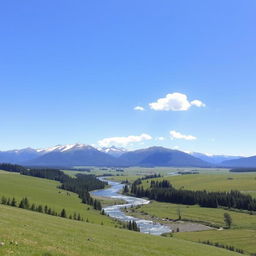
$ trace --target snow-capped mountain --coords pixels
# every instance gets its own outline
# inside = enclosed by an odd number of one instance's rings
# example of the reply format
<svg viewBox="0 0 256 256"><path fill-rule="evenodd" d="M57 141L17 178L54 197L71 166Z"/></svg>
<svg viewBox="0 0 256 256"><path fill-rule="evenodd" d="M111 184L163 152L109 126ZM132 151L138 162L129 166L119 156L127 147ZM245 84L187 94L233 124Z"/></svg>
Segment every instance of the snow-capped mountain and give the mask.
<svg viewBox="0 0 256 256"><path fill-rule="evenodd" d="M42 153L49 153L54 151L57 152L63 152L71 150L75 150L88 149L93 148L93 147L89 145L76 143L76 144L59 145L56 145L56 146L44 149L38 149L35 151Z"/></svg>
<svg viewBox="0 0 256 256"><path fill-rule="evenodd" d="M24 164L29 163L34 160L46 154L53 152L66 152L73 151L91 149L95 149L91 146L83 144L80 144L76 143L78 144L57 145L56 146L42 149L38 149L28 148L20 149L5 151L0 151L0 162L12 163L19 164Z"/></svg>
<svg viewBox="0 0 256 256"><path fill-rule="evenodd" d="M110 155L100 151L92 146L83 144L70 144L66 145L58 145L54 147L41 150L38 151L43 152L43 154L37 158L32 160L25 163L26 165L41 166L57 166L61 167L82 166L113 166L118 165L119 161L114 157Z"/></svg>
<svg viewBox="0 0 256 256"><path fill-rule="evenodd" d="M112 146L110 147L105 147L98 149L102 152L106 153L115 157L118 157L127 152L128 151L124 148Z"/></svg>

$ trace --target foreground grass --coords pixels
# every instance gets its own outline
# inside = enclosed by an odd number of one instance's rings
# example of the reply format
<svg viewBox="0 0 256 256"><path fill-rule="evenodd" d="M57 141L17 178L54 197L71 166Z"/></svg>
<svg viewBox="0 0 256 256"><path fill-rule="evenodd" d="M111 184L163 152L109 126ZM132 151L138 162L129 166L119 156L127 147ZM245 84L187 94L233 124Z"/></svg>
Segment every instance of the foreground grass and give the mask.
<svg viewBox="0 0 256 256"><path fill-rule="evenodd" d="M88 218L89 222L96 223L100 224L102 221L106 225L115 225L113 220L105 216L101 215L99 211L94 210L91 206L87 205L81 203L81 201L75 193L65 191L57 188L60 184L59 182L50 180L44 179L1 171L0 176L0 197L4 195L5 196L10 198L15 197L18 201L25 197L29 199L30 203L34 203L37 205L46 205L55 211L60 212L64 208L66 209L67 215L72 214L75 212L80 214L84 219Z"/></svg>
<svg viewBox="0 0 256 256"><path fill-rule="evenodd" d="M5 243L0 248L0 254L5 256L12 255L25 256L29 255L38 256L104 256L132 256L136 255L141 256L152 256L156 255L167 256L202 256L206 255L211 256L234 256L239 254L210 246L195 243L174 238L167 238L141 234L133 231L123 230L107 226L75 221L47 215L16 208L0 205L0 214L1 218L0 233L0 241Z"/></svg>
<svg viewBox="0 0 256 256"><path fill-rule="evenodd" d="M249 254L255 254L256 252L256 247L255 243L256 239L256 230L249 230L245 229L243 230L223 230L219 231L217 230L198 232L193 232L175 233L175 237L191 241L196 241L194 242L202 241L206 241L208 240L212 242L216 242L233 246L237 248L242 249Z"/></svg>

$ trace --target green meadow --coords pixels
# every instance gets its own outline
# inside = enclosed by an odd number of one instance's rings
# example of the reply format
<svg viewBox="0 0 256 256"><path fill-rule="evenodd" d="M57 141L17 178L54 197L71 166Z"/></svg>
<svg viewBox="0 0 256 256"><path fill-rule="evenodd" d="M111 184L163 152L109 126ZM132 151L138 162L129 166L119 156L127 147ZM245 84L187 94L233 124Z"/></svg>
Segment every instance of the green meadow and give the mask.
<svg viewBox="0 0 256 256"><path fill-rule="evenodd" d="M246 229L256 229L256 215L252 215L233 211L228 211L223 209L217 208L212 208L200 207L197 205L186 205L166 203L152 201L150 204L141 206L134 210L138 216L148 215L151 217L157 217L163 219L169 218L170 219L178 219L177 211L179 210L181 214L181 218L184 220L189 220L195 222L202 222L207 224L211 226L223 227L225 226L223 217L224 213L229 213L232 217L233 221L232 228L239 229L243 228Z"/></svg>

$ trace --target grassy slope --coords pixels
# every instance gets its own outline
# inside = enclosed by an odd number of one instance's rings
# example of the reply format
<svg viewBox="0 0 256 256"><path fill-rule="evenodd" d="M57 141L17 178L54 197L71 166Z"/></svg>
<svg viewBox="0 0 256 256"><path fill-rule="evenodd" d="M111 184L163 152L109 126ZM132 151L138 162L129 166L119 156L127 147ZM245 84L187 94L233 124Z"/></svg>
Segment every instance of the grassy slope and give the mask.
<svg viewBox="0 0 256 256"><path fill-rule="evenodd" d="M126 230L122 230L107 226L75 221L47 215L16 208L0 205L0 214L1 218L0 233L0 241L4 241L5 245L0 247L0 255L10 255L25 256L29 255L40 256L65 256L63 255L72 256L99 256L103 255L110 256L145 256L151 256L155 255L168 256L170 255L175 256L225 256L240 255L226 250L172 238L157 237L134 232ZM9 243L14 240L18 245Z"/></svg>
<svg viewBox="0 0 256 256"><path fill-rule="evenodd" d="M173 176L165 177L163 179L168 179L173 186L177 188L182 188L192 190L196 190L219 191L224 191L237 190L254 195L256 191L256 174L249 173L239 174L233 174L207 174L191 175ZM143 181L145 186L149 186L149 182L148 184L147 181Z"/></svg>
<svg viewBox="0 0 256 256"><path fill-rule="evenodd" d="M66 209L68 215L75 212L80 214L84 219L88 218L90 222L97 223L101 223L102 221L106 224L110 225L114 225L112 220L105 216L102 216L99 212L92 209L92 207L81 203L81 201L76 194L70 192L68 196L66 191L58 189L57 187L60 183L55 181L27 176L1 171L0 174L0 197L3 195L7 197L14 197L19 200L26 196L31 203L46 205L59 212L64 208Z"/></svg>

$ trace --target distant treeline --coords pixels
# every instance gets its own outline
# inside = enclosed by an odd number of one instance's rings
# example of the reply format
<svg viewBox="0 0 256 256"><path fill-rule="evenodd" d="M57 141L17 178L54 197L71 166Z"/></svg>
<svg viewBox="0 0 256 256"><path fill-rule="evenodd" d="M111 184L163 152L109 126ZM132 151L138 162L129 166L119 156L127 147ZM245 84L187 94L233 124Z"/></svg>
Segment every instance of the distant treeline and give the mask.
<svg viewBox="0 0 256 256"><path fill-rule="evenodd" d="M162 176L159 174L153 174L151 175L147 175L141 178L140 179L140 180L144 180L156 178L160 178Z"/></svg>
<svg viewBox="0 0 256 256"><path fill-rule="evenodd" d="M179 189L174 188L169 182L168 180L158 181L151 180L150 188L144 189L141 183L141 179L137 179L131 186L131 193L139 197L147 197L150 199L162 202L168 202L172 203L181 204L193 205L197 204L202 207L211 207L209 208L226 207L230 208L241 209L251 211L256 211L256 199L254 199L249 195L245 195L238 191L222 192L195 191Z"/></svg>
<svg viewBox="0 0 256 256"><path fill-rule="evenodd" d="M60 188L66 190L76 193L81 198L83 203L91 205L97 210L101 210L101 205L99 200L93 199L90 195L89 191L95 190L97 189L101 189L105 187L106 183L101 181L94 175L77 174L75 178L71 177L58 169L49 169L45 168L37 169L35 168L31 169L27 169L23 166L8 164L0 164L0 169L11 172L18 172L23 175L25 175L42 178L59 181L61 184Z"/></svg>
<svg viewBox="0 0 256 256"><path fill-rule="evenodd" d="M231 169L230 172L256 172L256 168L234 168L236 169Z"/></svg>
<svg viewBox="0 0 256 256"><path fill-rule="evenodd" d="M13 164L5 163L0 163L0 170L4 170L10 172L15 172L20 173L22 171L26 170L26 168L22 166Z"/></svg>

